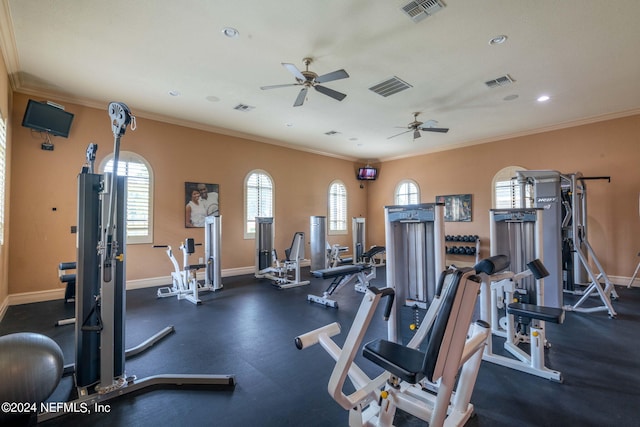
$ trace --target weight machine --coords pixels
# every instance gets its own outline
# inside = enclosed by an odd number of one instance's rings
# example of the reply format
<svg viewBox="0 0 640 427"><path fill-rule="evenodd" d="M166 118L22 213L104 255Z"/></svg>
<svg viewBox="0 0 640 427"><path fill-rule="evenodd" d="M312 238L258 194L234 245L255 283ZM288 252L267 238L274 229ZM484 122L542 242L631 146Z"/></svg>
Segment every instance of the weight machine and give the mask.
<svg viewBox="0 0 640 427"><path fill-rule="evenodd" d="M83 403L91 405L152 387L196 386L227 389L235 386L235 378L231 375L159 375L139 380L125 373L125 265L126 239L125 230L126 182L124 177L117 177L117 167L119 160L120 141L130 123L135 130L135 120L125 103L111 102L108 108L114 139L114 172L101 175L90 173L84 168L78 179L78 248L77 267L75 357L74 373L77 398L58 413L38 413L38 420L43 421L65 414L67 410ZM167 335L164 331L172 328L166 328L136 349L136 353L150 347L156 341Z"/></svg>
<svg viewBox="0 0 640 427"><path fill-rule="evenodd" d="M157 290L157 297L162 298L176 296L178 300L184 299L197 305L201 303L199 292L214 291L222 289L221 276L220 246L221 232L221 216L206 216L205 221L205 264L189 264L189 258L195 251L195 246L201 246L195 242L193 238L188 238L180 244L180 250L183 254L183 269L180 268L170 245L154 245L153 248L166 248L166 253L175 269L171 272L172 286L168 287L162 287ZM202 269L206 270L204 283L200 283L197 277L197 272Z"/></svg>
<svg viewBox="0 0 640 427"><path fill-rule="evenodd" d="M391 340L375 340L364 345L363 356L385 370L372 380L354 361L377 308L383 298L387 298L384 319L391 322L398 312L392 308L398 303L393 287L378 289L372 286L368 289L341 349L330 337L340 333L340 324L333 323L299 336L295 340L296 347L302 350L319 343L336 362L328 384L329 395L341 406L349 412L349 425L353 427L370 426L391 426L398 408L429 423L430 427L451 426L463 426L474 411L470 401L480 365L482 350L489 333L489 326L484 322L470 323L480 285L469 271L465 272L456 269L443 272L428 311L417 333L406 346ZM347 395L343 389L348 377L355 391ZM424 352L418 349L429 335Z"/></svg>
<svg viewBox="0 0 640 427"><path fill-rule="evenodd" d="M483 353L483 360L551 380L562 382L561 372L545 367L544 348L550 346L545 337L545 322L564 323L564 310L559 307L546 306L546 279L550 274L542 260L546 255L543 234L546 228L543 209L532 208L530 209L494 209L490 211L490 223L491 257L477 264L474 268L482 281L480 299L481 318L491 324L492 335L505 339L503 346L509 356L493 353L493 340L489 339ZM524 343L530 345L526 352L519 345ZM510 266L513 271L506 271Z"/></svg>
<svg viewBox="0 0 640 427"><path fill-rule="evenodd" d="M610 317L615 318L617 314L612 305L611 300L619 298L614 286L610 280L591 245L588 239L587 220L587 191L586 180L597 180L606 179L610 181L610 177L585 177L579 172L562 175L563 183L562 195L563 205L566 211L565 219L563 220L564 238L570 251L575 255L573 265L582 267L589 281L585 290L577 293L582 295L576 304L564 306L566 310L588 313L602 311L607 311ZM599 296L602 304L598 306L584 307L582 306L595 292ZM589 259L593 264L596 270L590 265ZM599 282L601 278L604 282L604 286ZM581 275L575 278L582 279ZM576 279L577 283L582 282Z"/></svg>
<svg viewBox="0 0 640 427"><path fill-rule="evenodd" d="M444 217L444 208L442 204L422 204L385 207L386 271L387 286L395 289L396 313L388 323L389 333L388 340L395 342L407 342L417 329L423 314L434 298L440 272L445 270Z"/></svg>
<svg viewBox="0 0 640 427"><path fill-rule="evenodd" d="M618 297L613 284L609 279L588 239L587 226L587 201L586 180L606 180L610 181L610 177L584 177L580 172L564 174L551 170L521 171L517 172L522 194L527 194L526 187L531 186L535 206L544 209L545 232L544 237L545 263L552 275L544 281L547 285L545 304L558 307L549 297L555 299L559 291L583 296L574 305L564 305L565 309L570 311L587 312L607 311L612 318L617 315L610 301ZM584 302L597 293L603 303L599 306L583 307ZM577 290L576 285L585 285L585 290ZM564 283L562 288L555 283ZM604 286L599 282L601 278L604 282Z"/></svg>
<svg viewBox="0 0 640 427"><path fill-rule="evenodd" d="M283 289L306 285L311 281L300 281L300 263L304 258L304 232L295 232L293 238L290 248L284 250L286 258L282 261L278 259L274 246L273 217L256 217L256 234L255 238L256 244L256 254L255 277L270 279L276 287ZM294 272L294 276L289 275L292 270Z"/></svg>

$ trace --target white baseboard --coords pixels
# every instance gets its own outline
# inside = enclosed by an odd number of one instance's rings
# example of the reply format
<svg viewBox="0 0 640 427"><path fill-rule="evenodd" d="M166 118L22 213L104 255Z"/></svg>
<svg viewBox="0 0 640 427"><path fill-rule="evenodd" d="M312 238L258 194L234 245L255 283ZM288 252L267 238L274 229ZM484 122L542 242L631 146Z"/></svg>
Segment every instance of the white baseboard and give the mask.
<svg viewBox="0 0 640 427"><path fill-rule="evenodd" d="M1 322L3 318L9 305L8 302L9 299L8 296L0 303L0 320Z"/></svg>
<svg viewBox="0 0 640 427"><path fill-rule="evenodd" d="M50 290L29 292L14 294L10 294L8 297L8 306L18 305L61 299L65 298L64 297L65 289L63 288Z"/></svg>
<svg viewBox="0 0 640 427"><path fill-rule="evenodd" d="M608 276L611 282L617 285L622 286L628 286L631 278L630 277L620 276ZM640 287L640 277L636 277L631 285L633 287Z"/></svg>
<svg viewBox="0 0 640 427"><path fill-rule="evenodd" d="M65 290L63 287L59 289L11 294L0 304L0 322L9 305L17 305L54 300L63 299ZM162 276L158 277L132 280L127 281L125 289L129 290L170 285L172 282L171 276ZM252 274L255 270L255 266L243 267L222 270L222 277L229 277L241 275ZM196 277L200 280L204 280L204 272L200 272Z"/></svg>

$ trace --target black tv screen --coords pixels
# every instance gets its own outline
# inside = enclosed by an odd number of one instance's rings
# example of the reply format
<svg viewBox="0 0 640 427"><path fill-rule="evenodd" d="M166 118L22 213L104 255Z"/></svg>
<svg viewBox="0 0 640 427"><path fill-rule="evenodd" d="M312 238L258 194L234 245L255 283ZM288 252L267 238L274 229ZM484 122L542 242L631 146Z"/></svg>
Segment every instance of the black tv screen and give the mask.
<svg viewBox="0 0 640 427"><path fill-rule="evenodd" d="M368 167L362 167L364 168L359 168L357 176L358 180L375 180L377 177L377 170L376 168Z"/></svg>
<svg viewBox="0 0 640 427"><path fill-rule="evenodd" d="M74 115L62 109L44 102L40 102L30 99L28 102L24 117L22 122L22 126L38 131L47 132L53 135L67 138L70 130Z"/></svg>

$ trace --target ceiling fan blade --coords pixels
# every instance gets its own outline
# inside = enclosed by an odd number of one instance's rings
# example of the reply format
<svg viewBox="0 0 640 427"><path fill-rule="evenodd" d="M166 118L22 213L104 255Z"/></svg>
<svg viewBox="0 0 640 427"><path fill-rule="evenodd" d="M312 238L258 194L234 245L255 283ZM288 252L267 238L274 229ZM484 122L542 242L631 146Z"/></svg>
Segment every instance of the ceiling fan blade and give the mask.
<svg viewBox="0 0 640 427"><path fill-rule="evenodd" d="M426 127L420 127L420 130L431 132L447 133L449 130L449 128L444 128Z"/></svg>
<svg viewBox="0 0 640 427"><path fill-rule="evenodd" d="M297 86L301 84L297 83L294 83L292 84L285 84L266 86L261 86L260 89L265 90L279 88L293 86Z"/></svg>
<svg viewBox="0 0 640 427"><path fill-rule="evenodd" d="M418 129L415 129L414 131L413 138L414 140L421 137L421 135Z"/></svg>
<svg viewBox="0 0 640 427"><path fill-rule="evenodd" d="M315 78L315 82L320 83L325 83L331 81L347 78L349 77L348 73L343 69L341 69L317 77Z"/></svg>
<svg viewBox="0 0 640 427"><path fill-rule="evenodd" d="M318 91L339 101L342 101L346 96L346 94L341 93L323 86L322 86L317 85L313 87Z"/></svg>
<svg viewBox="0 0 640 427"><path fill-rule="evenodd" d="M308 89L307 87L303 87L299 93L293 105L295 107L303 105Z"/></svg>
<svg viewBox="0 0 640 427"><path fill-rule="evenodd" d="M306 81L306 78L302 73L294 64L286 63L282 63L283 66L290 72L294 75L296 79L303 81Z"/></svg>
<svg viewBox="0 0 640 427"><path fill-rule="evenodd" d="M405 131L395 135L389 137L386 139L391 139L396 137L402 135L411 131L411 129L406 131Z"/></svg>

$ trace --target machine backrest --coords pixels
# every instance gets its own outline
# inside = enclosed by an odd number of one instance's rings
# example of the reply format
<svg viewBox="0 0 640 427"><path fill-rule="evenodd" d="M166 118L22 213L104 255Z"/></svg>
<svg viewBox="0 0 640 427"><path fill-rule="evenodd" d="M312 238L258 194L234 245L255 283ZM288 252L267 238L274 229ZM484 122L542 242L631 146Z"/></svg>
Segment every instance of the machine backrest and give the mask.
<svg viewBox="0 0 640 427"><path fill-rule="evenodd" d="M434 382L440 378L449 364L454 364L455 371L459 370L459 365L477 297L480 285L477 277L470 275L474 273L469 269L462 270L456 269L447 271L444 281L441 307L434 322L431 332L431 336L427 345L422 370L428 380Z"/></svg>
<svg viewBox="0 0 640 427"><path fill-rule="evenodd" d="M292 261L300 259L304 259L304 232L295 232L292 242L291 247L285 250L286 261Z"/></svg>
<svg viewBox="0 0 640 427"><path fill-rule="evenodd" d="M440 311L438 313L431 330L429 340L425 352L425 356L422 371L431 382L434 375L440 352L441 346L447 332L447 328L454 305L456 295L460 286L460 280L462 276L462 272L458 270L448 270L442 273L441 280L442 286L438 286L445 291L441 298L442 300Z"/></svg>

